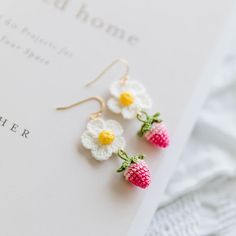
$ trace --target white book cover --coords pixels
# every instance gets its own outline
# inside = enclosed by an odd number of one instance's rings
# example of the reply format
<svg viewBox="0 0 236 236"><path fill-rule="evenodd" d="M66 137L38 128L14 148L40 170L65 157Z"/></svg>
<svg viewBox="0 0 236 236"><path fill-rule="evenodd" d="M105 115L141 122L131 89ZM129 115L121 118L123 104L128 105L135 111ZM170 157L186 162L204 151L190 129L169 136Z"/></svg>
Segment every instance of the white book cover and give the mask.
<svg viewBox="0 0 236 236"><path fill-rule="evenodd" d="M104 236L143 235L162 194L202 103L207 93L208 82L207 73L202 73L218 37L223 28L225 19L232 1L209 0L191 1L157 1L151 0L147 1L69 0L8 0L0 2L0 62L1 68L0 85L0 184L1 188L0 201L0 236L57 236L100 235ZM56 107L72 103L91 96L101 96L107 99L109 86L114 80L119 79L125 69L118 64L93 86L85 87L86 83L94 79L113 59L123 57L130 63L130 78L137 80L144 84L153 100L152 114L159 111L169 129L172 144L168 150L157 151L142 139L135 135L140 125L137 121L127 121L106 111L105 118L115 119L122 123L127 141L127 150L131 153L144 153L152 174L152 183L148 190L144 190L133 187L125 181L122 175L115 173L121 162L114 157L104 163L97 162L80 146L80 137L85 128L89 115L97 109L97 105L94 101L64 112L56 112ZM215 59L217 64L217 53Z"/></svg>

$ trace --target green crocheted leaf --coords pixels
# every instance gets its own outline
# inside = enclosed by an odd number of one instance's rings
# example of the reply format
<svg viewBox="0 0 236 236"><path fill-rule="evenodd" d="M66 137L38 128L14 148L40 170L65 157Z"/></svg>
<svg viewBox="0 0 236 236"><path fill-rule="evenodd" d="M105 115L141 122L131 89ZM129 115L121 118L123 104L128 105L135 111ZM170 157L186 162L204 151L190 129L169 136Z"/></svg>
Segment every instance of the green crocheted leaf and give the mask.
<svg viewBox="0 0 236 236"><path fill-rule="evenodd" d="M152 116L149 116L146 112L142 111L137 115L137 119L142 122L143 122L143 125L142 125L140 130L138 132L138 136L142 137L144 134L150 130L151 130L152 124L154 123L158 123L163 122L159 119L160 113L157 113Z"/></svg>

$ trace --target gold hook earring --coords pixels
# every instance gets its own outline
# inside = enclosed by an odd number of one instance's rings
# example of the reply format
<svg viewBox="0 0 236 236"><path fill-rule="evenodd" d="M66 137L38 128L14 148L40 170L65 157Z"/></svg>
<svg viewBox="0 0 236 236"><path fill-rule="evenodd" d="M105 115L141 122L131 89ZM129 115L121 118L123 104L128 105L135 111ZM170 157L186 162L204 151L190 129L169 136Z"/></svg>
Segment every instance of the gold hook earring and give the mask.
<svg viewBox="0 0 236 236"><path fill-rule="evenodd" d="M80 101L70 105L62 107L58 107L57 110L60 111L67 110L73 108L82 104L93 100L97 101L100 105L100 110L94 113L90 114L90 121L88 122L86 130L83 133L81 137L82 145L87 149L91 150L91 153L94 158L99 161L108 160L112 155L125 147L125 140L122 135L123 131L121 124L114 120L103 120L102 115L105 110L106 106L104 101L101 97L97 96L93 96Z"/></svg>
<svg viewBox="0 0 236 236"><path fill-rule="evenodd" d="M101 97L97 96L93 96L93 97L88 98L75 103L64 107L61 107L55 108L59 111L67 110L73 108L89 101L95 100L96 101L100 104L100 110L96 112L91 114L90 116L91 120L92 118L93 120L98 118L102 116L102 114L104 111L106 107L106 105L104 101Z"/></svg>
<svg viewBox="0 0 236 236"><path fill-rule="evenodd" d="M143 85L139 82L135 80L129 80L129 75L130 67L128 61L120 58L115 60L110 64L93 80L89 82L86 86L92 85L102 78L111 68L119 63L123 64L125 67L124 73L119 80L112 83L110 87L110 94L113 96L108 101L107 105L109 109L113 112L119 114L120 112L125 119L133 119L143 110L147 110L151 108L152 102Z"/></svg>
<svg viewBox="0 0 236 236"><path fill-rule="evenodd" d="M122 59L120 58L115 60L105 68L95 79L86 84L86 88L87 87L93 84L102 78L106 72L112 68L114 66L119 63L120 63L126 66L126 69L124 73L120 79L121 81L121 83L125 83L128 79L128 76L130 69L128 62L124 59Z"/></svg>

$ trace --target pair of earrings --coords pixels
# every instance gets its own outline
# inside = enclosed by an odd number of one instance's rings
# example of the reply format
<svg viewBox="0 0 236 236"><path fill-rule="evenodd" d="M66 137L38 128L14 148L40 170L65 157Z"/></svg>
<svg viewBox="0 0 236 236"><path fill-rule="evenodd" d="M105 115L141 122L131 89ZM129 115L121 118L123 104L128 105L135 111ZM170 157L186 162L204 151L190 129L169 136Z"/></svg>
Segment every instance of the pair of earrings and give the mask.
<svg viewBox="0 0 236 236"><path fill-rule="evenodd" d="M124 172L125 179L136 186L143 188L147 188L151 181L150 172L148 167L144 160L144 155L141 154L129 156L124 150L125 144L125 138L122 136L124 131L120 123L114 120L105 120L101 117L106 108L106 104L102 98L97 96L94 96L65 107L60 107L56 110L66 110L74 107L86 102L93 100L97 101L100 105L100 109L98 112L90 114L90 120L87 125L86 129L81 136L82 145L87 149L91 150L91 153L94 158L100 161L108 160L114 153L123 160L121 167L116 171L120 172ZM112 83L110 89L111 98L107 101L107 107L114 113L122 115L124 119L137 119L143 123L138 133L140 137L144 136L146 140L155 147L162 148L166 148L169 144L169 134L163 122L159 117L160 113L150 116L145 112L152 107L152 102L143 85L135 80L129 80L129 65L124 59L117 59L101 72L101 74L94 80L87 84L88 86L94 83L98 80L112 67L117 63L121 63L126 66L126 70L121 79Z"/></svg>

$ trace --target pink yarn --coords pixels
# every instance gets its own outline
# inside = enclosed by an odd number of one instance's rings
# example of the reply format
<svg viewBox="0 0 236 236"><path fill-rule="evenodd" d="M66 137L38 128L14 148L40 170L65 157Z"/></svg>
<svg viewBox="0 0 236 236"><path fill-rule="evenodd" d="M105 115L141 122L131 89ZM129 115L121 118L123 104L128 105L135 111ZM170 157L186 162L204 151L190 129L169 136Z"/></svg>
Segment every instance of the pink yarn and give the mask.
<svg viewBox="0 0 236 236"><path fill-rule="evenodd" d="M170 140L169 136L168 131L164 123L162 122L160 123L153 123L151 129L152 130L147 131L145 135L144 135L147 141L153 145L153 146L157 147L166 148L169 144Z"/></svg>
<svg viewBox="0 0 236 236"><path fill-rule="evenodd" d="M125 170L124 175L126 180L135 185L139 187L144 189L148 187L151 181L149 168L145 162L146 161L141 160L136 163L133 163Z"/></svg>

